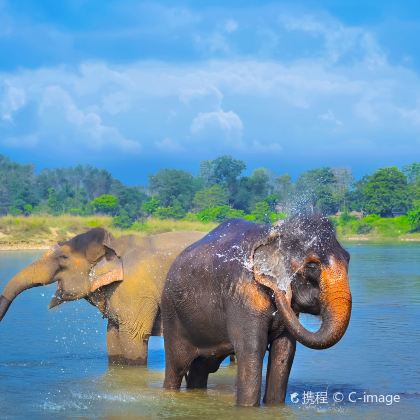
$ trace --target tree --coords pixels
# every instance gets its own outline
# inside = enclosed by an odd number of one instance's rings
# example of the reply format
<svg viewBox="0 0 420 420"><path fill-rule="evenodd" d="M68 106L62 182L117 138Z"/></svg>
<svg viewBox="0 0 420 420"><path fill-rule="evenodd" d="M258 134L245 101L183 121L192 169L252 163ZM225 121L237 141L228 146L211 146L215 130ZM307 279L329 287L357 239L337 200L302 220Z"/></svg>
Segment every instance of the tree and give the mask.
<svg viewBox="0 0 420 420"><path fill-rule="evenodd" d="M267 172L264 168L254 170L254 171L250 177L244 177L240 178L235 196L233 202L234 206L239 209L246 211L250 211L255 205L255 203L265 200L272 191L272 187L270 184L270 179Z"/></svg>
<svg viewBox="0 0 420 420"><path fill-rule="evenodd" d="M320 168L307 171L301 174L296 183L297 199L299 207L308 208L312 211L319 211L328 215L336 213L338 209L338 200L333 194L337 182L333 172L330 168Z"/></svg>
<svg viewBox="0 0 420 420"><path fill-rule="evenodd" d="M192 207L192 203L195 191L195 183L192 175L185 171L173 169L161 169L156 175L150 176L150 190L154 196L156 195L162 207L171 207L176 205L181 207L182 211L186 212Z"/></svg>
<svg viewBox="0 0 420 420"><path fill-rule="evenodd" d="M194 204L194 208L200 211L206 208L215 207L217 206L228 205L229 195L226 189L220 185L216 184L206 188L200 190L196 192L193 202Z"/></svg>
<svg viewBox="0 0 420 420"><path fill-rule="evenodd" d="M409 188L409 193L411 197L413 203L420 204L420 162L416 162L405 166L402 170L406 177Z"/></svg>
<svg viewBox="0 0 420 420"><path fill-rule="evenodd" d="M348 209L348 203L347 201L349 197L348 194L351 186L353 185L354 181L351 170L348 168L332 168L331 170L334 175L336 183L332 186L333 188L333 193L334 199L338 202L340 210L345 211Z"/></svg>
<svg viewBox="0 0 420 420"><path fill-rule="evenodd" d="M389 167L380 169L365 179L361 187L363 197L362 200L363 210L370 214L378 214L384 217L392 217L395 212L406 212L410 205L409 190L406 177L397 167Z"/></svg>
<svg viewBox="0 0 420 420"><path fill-rule="evenodd" d="M402 168L402 172L403 172L407 179L407 183L412 184L417 183L420 179L420 162L414 162L414 163L407 165L406 165Z"/></svg>
<svg viewBox="0 0 420 420"><path fill-rule="evenodd" d="M113 195L109 194L105 194L98 197L91 201L91 204L95 210L96 211L100 213L108 214L112 215L116 215L119 202L117 197Z"/></svg>
<svg viewBox="0 0 420 420"><path fill-rule="evenodd" d="M25 212L25 206L28 205L34 206L38 204L39 200L36 194L35 183L36 179L32 165L24 165L13 162L8 158L6 156L0 155L0 214L7 214L12 208L17 213Z"/></svg>
<svg viewBox="0 0 420 420"><path fill-rule="evenodd" d="M159 207L160 206L160 202L158 198L155 196L153 196L148 198L148 199L144 201L141 207L142 212L149 216L153 214Z"/></svg>
<svg viewBox="0 0 420 420"><path fill-rule="evenodd" d="M210 186L216 184L220 185L226 188L229 193L229 201L233 202L234 197L237 190L239 176L246 167L245 163L243 161L234 159L230 156L225 155L212 160L202 161L200 165L200 176L203 180L205 186Z"/></svg>
<svg viewBox="0 0 420 420"><path fill-rule="evenodd" d="M276 178L275 183L275 191L278 193L279 197L279 201L280 201L285 204L289 201L293 192L294 187L293 186L292 180L289 174L286 173Z"/></svg>

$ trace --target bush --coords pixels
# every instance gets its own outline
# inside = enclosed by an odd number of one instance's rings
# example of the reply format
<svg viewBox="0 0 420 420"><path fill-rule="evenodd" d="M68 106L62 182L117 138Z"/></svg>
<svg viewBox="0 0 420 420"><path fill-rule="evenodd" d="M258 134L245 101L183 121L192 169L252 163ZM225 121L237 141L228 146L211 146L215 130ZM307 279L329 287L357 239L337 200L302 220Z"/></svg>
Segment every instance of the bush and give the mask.
<svg viewBox="0 0 420 420"><path fill-rule="evenodd" d="M159 207L154 211L153 215L161 219L180 219L184 217L185 213L183 209L179 206L175 205L176 206L163 207Z"/></svg>
<svg viewBox="0 0 420 420"><path fill-rule="evenodd" d="M100 196L91 201L91 205L97 212L105 214L115 215L119 204L119 201L117 197L111 194L104 194Z"/></svg>
<svg viewBox="0 0 420 420"><path fill-rule="evenodd" d="M160 205L160 201L159 200L156 196L152 196L143 203L141 207L141 211L147 215L151 215L158 209Z"/></svg>
<svg viewBox="0 0 420 420"><path fill-rule="evenodd" d="M365 222L363 222L358 224L356 230L357 234L366 234L372 231L373 230L373 226Z"/></svg>
<svg viewBox="0 0 420 420"><path fill-rule="evenodd" d="M113 220L112 224L116 227L122 229L127 229L131 227L133 223L133 220L131 219L126 211L122 210L119 215L114 217Z"/></svg>
<svg viewBox="0 0 420 420"><path fill-rule="evenodd" d="M202 222L221 222L224 220L231 218L245 218L245 213L241 210L237 210L230 207L231 206L224 205L220 206L217 206L204 209L197 213L196 216L197 219Z"/></svg>
<svg viewBox="0 0 420 420"><path fill-rule="evenodd" d="M408 212L407 216L412 230L413 231L415 232L420 231L420 207L419 205L416 209L412 209L412 210Z"/></svg>

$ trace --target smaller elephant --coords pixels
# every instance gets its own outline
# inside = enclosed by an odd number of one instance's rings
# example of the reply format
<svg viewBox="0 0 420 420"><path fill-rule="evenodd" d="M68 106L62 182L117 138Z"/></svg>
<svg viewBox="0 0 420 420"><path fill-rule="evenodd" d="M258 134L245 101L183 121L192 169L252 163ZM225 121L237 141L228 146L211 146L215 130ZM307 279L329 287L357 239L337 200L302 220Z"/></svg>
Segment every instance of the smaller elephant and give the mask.
<svg viewBox="0 0 420 420"><path fill-rule="evenodd" d="M308 347L316 349L328 348L339 341L347 329L351 312L351 296L348 280L349 253L337 242L333 226L327 218L314 215L291 218L274 227L238 220L226 221L200 240L186 248L176 259L168 273L162 296L162 316L165 340L165 373L164 388L179 389L185 375L187 388L206 388L209 374L216 371L225 357L234 353L237 358L236 403L242 406L256 406L260 404L263 360L267 349L269 353L264 401L268 404L284 402L289 375L293 360L297 341ZM307 331L298 320L300 312L320 315L322 322L318 332Z"/></svg>
<svg viewBox="0 0 420 420"><path fill-rule="evenodd" d="M15 275L6 286L0 299L0 322L4 316L13 300L24 290L57 282L59 286L48 308L52 308L64 302L84 298L99 309L103 316L108 319L107 336L108 359L110 363L145 365L147 361L148 339L150 335L161 335L160 306L161 294L166 275L174 259L184 248L204 236L199 232L172 232L144 237L129 235L116 238L103 228L95 228L57 245L45 253L36 261Z"/></svg>

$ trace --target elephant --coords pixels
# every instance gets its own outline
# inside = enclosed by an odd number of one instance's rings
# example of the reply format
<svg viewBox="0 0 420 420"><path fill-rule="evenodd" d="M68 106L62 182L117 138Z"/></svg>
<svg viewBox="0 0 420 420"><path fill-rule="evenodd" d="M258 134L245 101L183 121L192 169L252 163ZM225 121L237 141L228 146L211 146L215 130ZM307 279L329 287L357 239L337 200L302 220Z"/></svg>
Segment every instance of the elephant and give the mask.
<svg viewBox="0 0 420 420"><path fill-rule="evenodd" d="M302 215L289 218L276 226L264 225L238 219L225 221L204 237L184 250L173 263L168 273L162 296L162 315L165 351L165 370L164 389L179 389L185 375L187 388L206 388L209 374L216 371L225 357L234 353L237 359L236 404L242 406L259 406L261 398L262 370L264 354L269 351L264 400L266 404L284 403L287 385L296 347L296 340L312 349L325 349L337 343L345 333L350 319L352 299L348 279L349 253L338 243L333 225L327 218L319 215ZM318 332L310 332L303 327L297 318L301 312L320 315L322 322Z"/></svg>
<svg viewBox="0 0 420 420"><path fill-rule="evenodd" d="M104 228L95 228L56 245L45 253L36 261L15 275L5 287L0 299L0 322L4 316L13 300L24 290L57 282L57 290L49 305L52 308L66 301L71 301L83 298L96 307L108 321L106 338L107 342L108 359L110 364L147 365L148 340L150 335L161 335L160 299L166 275L173 260L188 245L205 235L199 232L171 232L142 237L128 235L116 238Z"/></svg>

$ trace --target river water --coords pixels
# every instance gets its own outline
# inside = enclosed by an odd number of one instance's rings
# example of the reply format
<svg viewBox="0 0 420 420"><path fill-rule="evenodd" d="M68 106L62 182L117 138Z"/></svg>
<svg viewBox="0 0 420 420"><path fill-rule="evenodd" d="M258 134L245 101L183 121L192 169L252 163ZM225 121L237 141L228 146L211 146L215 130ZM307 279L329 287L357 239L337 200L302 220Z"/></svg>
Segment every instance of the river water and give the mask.
<svg viewBox="0 0 420 420"><path fill-rule="evenodd" d="M56 286L32 289L19 296L0 325L0 418L185 418L271 418L310 419L314 418L385 419L420 419L420 244L394 244L390 245L352 244L346 247L351 252L350 277L354 303L350 325L344 338L333 348L322 351L311 350L298 345L289 383L286 406L250 408L238 408L234 406L234 396L236 368L225 363L217 373L210 376L208 390L171 392L162 390L164 371L163 338L153 337L149 344L149 368L108 368L107 363L105 339L106 323L95 309L84 301L68 303L49 311L47 306ZM0 252L0 288L14 274L35 259L41 253L29 251ZM304 316L304 322L309 328L316 329L319 322L315 317ZM388 395L388 403L380 401L380 395Z"/></svg>

